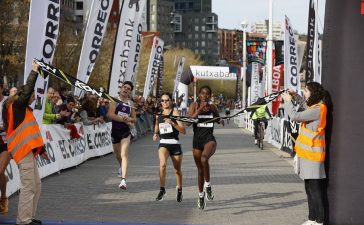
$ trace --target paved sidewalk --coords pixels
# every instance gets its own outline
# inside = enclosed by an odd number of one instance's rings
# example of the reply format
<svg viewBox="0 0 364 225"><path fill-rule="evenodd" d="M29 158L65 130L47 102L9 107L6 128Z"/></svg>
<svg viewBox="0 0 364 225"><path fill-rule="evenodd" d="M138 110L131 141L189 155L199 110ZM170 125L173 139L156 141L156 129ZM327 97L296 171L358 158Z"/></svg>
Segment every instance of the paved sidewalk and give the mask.
<svg viewBox="0 0 364 225"><path fill-rule="evenodd" d="M192 144L192 128L187 128L187 135L181 135L181 139L184 155L182 167L183 171L183 188L184 198L182 203L176 202L175 191L175 179L170 159L167 166L167 197L161 202L156 202L155 198L159 190L159 164L157 152L157 143L153 142L151 135L142 138L132 144L129 155L130 161L128 184L128 191L123 191L118 188L119 180L116 175L117 167L116 160L112 154L99 158L89 160L75 168L66 170L46 178L42 182L42 191L37 214L38 218L45 221L44 225L53 224L77 224L173 224L260 225L297 225L305 221L307 216L307 205L303 182L294 174L288 155L266 144L263 151L259 150L253 143L253 138L250 133L230 125L224 127L219 126L214 132L218 143L218 149L210 161L211 171L211 182L215 196L213 201L208 202L204 211L197 209L196 204L198 195L197 186L197 171L193 160L191 148ZM15 221L17 210L18 195L14 195L10 200L9 214L0 215L0 224Z"/></svg>

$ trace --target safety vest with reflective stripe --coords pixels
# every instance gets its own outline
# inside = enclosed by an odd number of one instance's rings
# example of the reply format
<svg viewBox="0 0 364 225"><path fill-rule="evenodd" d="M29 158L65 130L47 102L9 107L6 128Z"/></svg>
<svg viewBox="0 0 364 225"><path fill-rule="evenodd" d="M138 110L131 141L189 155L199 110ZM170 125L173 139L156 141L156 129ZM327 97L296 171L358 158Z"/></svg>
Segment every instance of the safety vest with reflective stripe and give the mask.
<svg viewBox="0 0 364 225"><path fill-rule="evenodd" d="M17 164L30 152L34 149L37 149L36 154L40 152L41 148L44 144L39 127L31 110L27 106L24 120L14 131L13 127L14 123L13 112L13 104L10 104L7 111L8 121L8 126L7 133L6 137L8 142L8 150L12 155L13 159L15 160Z"/></svg>
<svg viewBox="0 0 364 225"><path fill-rule="evenodd" d="M323 162L325 159L325 133L326 119L327 107L321 103L313 105L309 108L312 108L316 106L320 106L320 114L319 123L317 131L313 131L307 128L306 127L306 122L302 122L300 128L299 134L296 141L295 146L295 150L298 156L305 159L318 162Z"/></svg>
<svg viewBox="0 0 364 225"><path fill-rule="evenodd" d="M262 106L256 109L252 116L252 118L253 120L267 118L268 120L269 116L266 111L266 105L265 105L263 106Z"/></svg>

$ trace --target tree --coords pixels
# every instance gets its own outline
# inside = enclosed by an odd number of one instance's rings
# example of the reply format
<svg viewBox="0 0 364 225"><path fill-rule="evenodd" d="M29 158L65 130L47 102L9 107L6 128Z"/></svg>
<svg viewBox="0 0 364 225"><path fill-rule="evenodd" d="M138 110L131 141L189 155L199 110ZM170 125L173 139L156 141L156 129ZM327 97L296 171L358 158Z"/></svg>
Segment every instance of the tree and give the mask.
<svg viewBox="0 0 364 225"><path fill-rule="evenodd" d="M184 69L185 70L189 69L190 65L203 65L203 62L198 55L196 55L189 49L173 48L165 51L164 54L164 70L163 87L163 91L168 92L173 92L175 78L177 70L177 65L180 57L184 56L186 60L185 62ZM147 71L150 55L151 50L151 46L148 46L143 43L143 47L140 59L140 63L137 75L137 84L139 93L142 93L144 88ZM192 85L190 85L191 90L192 92Z"/></svg>
<svg viewBox="0 0 364 225"><path fill-rule="evenodd" d="M16 1L10 0L2 0L0 6L0 76L6 76L13 86L18 80L18 75L22 73L24 69L25 53L26 40L27 32L27 21L29 14L29 0L20 0Z"/></svg>

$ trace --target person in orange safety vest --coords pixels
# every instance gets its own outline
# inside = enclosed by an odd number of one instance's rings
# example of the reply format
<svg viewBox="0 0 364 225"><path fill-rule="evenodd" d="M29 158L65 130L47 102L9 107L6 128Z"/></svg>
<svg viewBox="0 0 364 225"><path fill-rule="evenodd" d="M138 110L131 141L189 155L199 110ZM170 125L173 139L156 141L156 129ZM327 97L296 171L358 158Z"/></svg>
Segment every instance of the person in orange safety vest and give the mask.
<svg viewBox="0 0 364 225"><path fill-rule="evenodd" d="M326 186L325 181L326 177L324 164L325 158L325 147L326 149L325 135L327 107L329 103L328 93L324 89L321 84L314 82L308 83L303 91L304 99L292 90L288 90L288 93L282 94L282 97L284 101L284 109L292 121L300 122L301 124L298 136L296 140L294 149L298 160L298 173L300 178L304 180L306 193L307 194L309 211L308 220L302 224L309 225L314 225L323 224L325 216L324 197ZM296 100L304 111L298 111L292 102L292 99Z"/></svg>
<svg viewBox="0 0 364 225"><path fill-rule="evenodd" d="M6 138L8 142L8 151L18 166L20 175L21 185L19 198L18 211L16 222L17 224L38 225L42 224L40 220L35 219L35 215L38 201L41 189L41 183L35 158L39 153L44 159L48 159L48 156L44 148L44 145L39 126L29 106L35 99L34 88L38 75L38 66L33 60L32 65L32 70L30 73L25 85L20 88L17 94L8 98L4 105L2 114L4 122L4 127L6 131Z"/></svg>

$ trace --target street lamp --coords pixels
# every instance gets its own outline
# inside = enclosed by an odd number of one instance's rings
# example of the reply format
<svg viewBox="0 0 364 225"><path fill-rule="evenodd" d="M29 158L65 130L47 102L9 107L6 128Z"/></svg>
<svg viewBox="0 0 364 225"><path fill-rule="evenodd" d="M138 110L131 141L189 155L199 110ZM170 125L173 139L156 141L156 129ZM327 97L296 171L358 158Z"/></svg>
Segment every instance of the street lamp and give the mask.
<svg viewBox="0 0 364 225"><path fill-rule="evenodd" d="M245 20L241 22L241 24L243 32L243 56L242 54L243 60L242 58L243 63L242 80L243 78L242 97L242 108L244 109L246 106L246 30L248 26L248 24Z"/></svg>

